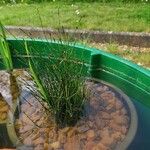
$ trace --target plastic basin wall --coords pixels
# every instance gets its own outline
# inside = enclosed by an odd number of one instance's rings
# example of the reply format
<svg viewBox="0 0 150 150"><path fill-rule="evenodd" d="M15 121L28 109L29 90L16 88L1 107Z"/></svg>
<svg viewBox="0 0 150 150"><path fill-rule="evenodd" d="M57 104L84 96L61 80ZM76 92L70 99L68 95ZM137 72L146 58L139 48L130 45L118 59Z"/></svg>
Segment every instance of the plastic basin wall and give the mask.
<svg viewBox="0 0 150 150"><path fill-rule="evenodd" d="M59 51L66 49L72 49L75 51L76 55L79 59L82 59L86 63L85 70L89 72L91 77L106 81L114 85L119 88L130 97L138 100L144 104L150 107L150 71L139 66L131 62L124 59L105 52L104 51L93 48L86 47L82 45L67 44L58 42L44 40L18 39L8 39L9 44L11 51L13 63L14 68L27 68L28 66L27 58L24 46L24 40L26 40L28 45L34 50L39 50L41 51L41 55L43 55L47 56L53 50L57 50L59 55ZM2 59L0 58L1 63L0 64L0 69L4 69L4 67L2 63Z"/></svg>

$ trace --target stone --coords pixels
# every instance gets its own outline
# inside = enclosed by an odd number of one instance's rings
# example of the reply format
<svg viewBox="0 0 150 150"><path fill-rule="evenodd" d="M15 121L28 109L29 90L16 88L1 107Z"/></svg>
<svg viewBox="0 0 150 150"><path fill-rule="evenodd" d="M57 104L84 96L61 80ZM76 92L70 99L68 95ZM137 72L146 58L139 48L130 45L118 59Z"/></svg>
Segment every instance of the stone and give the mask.
<svg viewBox="0 0 150 150"><path fill-rule="evenodd" d="M26 137L23 142L25 145L33 145L33 143L32 139L31 139L28 137Z"/></svg>
<svg viewBox="0 0 150 150"><path fill-rule="evenodd" d="M89 140L90 139L94 139L95 135L95 134L94 130L90 130L88 131L87 132L87 139Z"/></svg>
<svg viewBox="0 0 150 150"><path fill-rule="evenodd" d="M67 142L64 144L64 149L67 150L80 150L80 145L78 136L75 136L71 138L68 138Z"/></svg>
<svg viewBox="0 0 150 150"><path fill-rule="evenodd" d="M99 106L99 102L96 98L92 98L90 101L90 105L92 106L94 110L98 110Z"/></svg>
<svg viewBox="0 0 150 150"><path fill-rule="evenodd" d="M101 120L98 115L96 115L95 120L96 125L99 129L100 127L102 122L102 118Z"/></svg>
<svg viewBox="0 0 150 150"><path fill-rule="evenodd" d="M35 126L28 125L24 126L22 129L21 128L19 132L22 133L32 130L34 127Z"/></svg>
<svg viewBox="0 0 150 150"><path fill-rule="evenodd" d="M33 140L37 139L40 135L39 136L39 132L37 132L31 135L31 139Z"/></svg>
<svg viewBox="0 0 150 150"><path fill-rule="evenodd" d="M91 129L92 128L94 123L92 121L88 121L88 125Z"/></svg>
<svg viewBox="0 0 150 150"><path fill-rule="evenodd" d="M113 139L114 138L116 140L120 140L121 138L121 133L120 132L116 132L111 135Z"/></svg>
<svg viewBox="0 0 150 150"><path fill-rule="evenodd" d="M94 142L90 140L90 141L87 142L85 146L85 150L92 150L93 146L94 148L95 143Z"/></svg>
<svg viewBox="0 0 150 150"><path fill-rule="evenodd" d="M121 109L123 107L123 103L119 100L117 100L115 105L117 110Z"/></svg>
<svg viewBox="0 0 150 150"><path fill-rule="evenodd" d="M85 140L87 136L86 135L84 132L83 134L79 134L79 139L81 140Z"/></svg>
<svg viewBox="0 0 150 150"><path fill-rule="evenodd" d="M98 86L96 90L99 92L104 92L104 90L102 86Z"/></svg>
<svg viewBox="0 0 150 150"><path fill-rule="evenodd" d="M48 150L49 148L49 144L48 143L44 143L44 150Z"/></svg>
<svg viewBox="0 0 150 150"><path fill-rule="evenodd" d="M35 146L34 150L43 150L44 148L44 144L39 144Z"/></svg>
<svg viewBox="0 0 150 150"><path fill-rule="evenodd" d="M109 150L109 148L104 145L100 142L101 143L99 143L92 148L91 150Z"/></svg>
<svg viewBox="0 0 150 150"><path fill-rule="evenodd" d="M124 108L122 108L120 112L121 112L121 115L127 115L127 110Z"/></svg>
<svg viewBox="0 0 150 150"><path fill-rule="evenodd" d="M126 117L122 115L117 115L119 116L114 117L114 122L119 125L127 125L128 124L128 120L127 117Z"/></svg>
<svg viewBox="0 0 150 150"><path fill-rule="evenodd" d="M108 128L104 128L100 133L101 138L105 137L109 137L110 136Z"/></svg>
<svg viewBox="0 0 150 150"><path fill-rule="evenodd" d="M113 137L107 136L108 137L104 136L101 141L100 141L103 145L108 146L112 144L114 140Z"/></svg>
<svg viewBox="0 0 150 150"><path fill-rule="evenodd" d="M7 116L7 113L3 112L5 113L1 113L0 116L0 120L6 120Z"/></svg>
<svg viewBox="0 0 150 150"><path fill-rule="evenodd" d="M28 117L28 116L23 113L22 113L20 117L20 119L23 123L27 124L28 123L30 125L34 125L34 124Z"/></svg>
<svg viewBox="0 0 150 150"><path fill-rule="evenodd" d="M34 145L44 144L45 142L45 140L41 137L39 137L33 141Z"/></svg>
<svg viewBox="0 0 150 150"><path fill-rule="evenodd" d="M121 132L125 135L127 132L127 127L126 126L122 126L121 128Z"/></svg>
<svg viewBox="0 0 150 150"><path fill-rule="evenodd" d="M89 119L92 123L93 122L95 118L94 117L93 115L89 115Z"/></svg>
<svg viewBox="0 0 150 150"><path fill-rule="evenodd" d="M110 114L106 112L102 112L101 115L102 118L105 119L110 119L111 118Z"/></svg>
<svg viewBox="0 0 150 150"><path fill-rule="evenodd" d="M1 109L0 107L0 112L7 112L8 110L8 105L3 106Z"/></svg>
<svg viewBox="0 0 150 150"><path fill-rule="evenodd" d="M121 131L121 126L117 124L116 123L115 121L111 121L109 126L111 126L109 127L116 131Z"/></svg>
<svg viewBox="0 0 150 150"><path fill-rule="evenodd" d="M62 133L59 133L58 141L62 144L64 144L65 143L67 139L65 134L61 132Z"/></svg>
<svg viewBox="0 0 150 150"><path fill-rule="evenodd" d="M61 146L59 141L58 141L54 142L55 143L50 144L53 149L57 149L61 147L59 146Z"/></svg>
<svg viewBox="0 0 150 150"><path fill-rule="evenodd" d="M71 128L70 127L66 127L62 129L61 132L63 133L67 133Z"/></svg>
<svg viewBox="0 0 150 150"><path fill-rule="evenodd" d="M77 129L79 133L83 133L89 130L89 127L85 126L87 125L83 125L77 128Z"/></svg>
<svg viewBox="0 0 150 150"><path fill-rule="evenodd" d="M76 129L78 128L73 127L75 128L70 129L67 134L68 137L70 137L74 136L77 132L78 131L80 131Z"/></svg>

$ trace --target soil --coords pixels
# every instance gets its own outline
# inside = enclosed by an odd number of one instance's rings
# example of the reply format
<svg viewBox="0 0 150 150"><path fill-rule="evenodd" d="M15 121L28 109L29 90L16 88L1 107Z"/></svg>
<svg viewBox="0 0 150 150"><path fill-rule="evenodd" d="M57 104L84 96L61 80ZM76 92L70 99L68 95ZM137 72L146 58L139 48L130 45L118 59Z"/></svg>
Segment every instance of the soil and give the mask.
<svg viewBox="0 0 150 150"><path fill-rule="evenodd" d="M50 113L46 111L39 101L33 96L29 94L28 96L24 97L22 101L21 101L19 117L15 119L15 125L17 134L20 140L24 145L17 149L40 150L101 150L111 150L115 149L116 145L123 141L128 131L130 123L130 119L128 107L124 103L123 97L111 87L103 83L97 82L91 80L87 80L86 85L90 92L90 97L87 102L85 106L84 112L84 116L78 121L76 125L72 127L58 128L54 122L52 118ZM5 90L5 86L0 86L0 91L3 95L5 94L9 95L10 92L1 92L1 91ZM17 76L22 75L26 79L31 80L21 72L16 72ZM8 78L7 80L1 80L0 83L7 86L8 82ZM2 73L5 78L7 73L3 72L2 71ZM10 96L5 96L4 96L6 98Z"/></svg>

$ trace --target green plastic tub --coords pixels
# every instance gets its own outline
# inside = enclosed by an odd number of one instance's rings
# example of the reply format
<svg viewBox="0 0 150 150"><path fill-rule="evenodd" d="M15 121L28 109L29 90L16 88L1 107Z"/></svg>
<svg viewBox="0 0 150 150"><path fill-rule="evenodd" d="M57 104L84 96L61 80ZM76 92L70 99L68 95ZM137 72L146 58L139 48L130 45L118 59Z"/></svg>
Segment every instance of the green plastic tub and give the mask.
<svg viewBox="0 0 150 150"><path fill-rule="evenodd" d="M82 45L67 44L54 41L43 40L35 39L37 40L25 39L7 39L10 47L13 63L14 68L18 69L23 68L28 68L28 63L22 63L22 61L27 62L27 57L24 45L24 40L28 41L27 42L28 46L33 47L33 50L40 50L46 57L50 51L54 49L61 50L65 48L69 48L76 51L76 57L81 58L86 62L85 69L87 71L90 73L90 77L98 79L108 83L118 88L126 94L133 102L137 108L137 112L140 118L142 109L144 115L143 120L139 119L143 125L140 124L137 131L141 133L136 135L135 139L129 148L133 150L140 148L141 144L145 144L145 148L150 148L150 142L143 143L150 138L150 117L149 119L150 113L150 70L145 69L133 63L122 58L105 52L94 48L90 48ZM0 64L0 70L4 69L2 62ZM3 60L0 57L0 63ZM143 128L144 124L146 127L146 129Z"/></svg>

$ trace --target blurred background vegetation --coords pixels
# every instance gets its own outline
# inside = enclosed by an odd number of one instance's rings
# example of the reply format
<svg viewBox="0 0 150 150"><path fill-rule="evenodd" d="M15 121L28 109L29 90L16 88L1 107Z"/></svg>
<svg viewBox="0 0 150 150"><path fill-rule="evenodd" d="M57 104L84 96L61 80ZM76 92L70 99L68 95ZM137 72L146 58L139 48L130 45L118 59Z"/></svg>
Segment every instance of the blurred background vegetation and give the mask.
<svg viewBox="0 0 150 150"><path fill-rule="evenodd" d="M146 3L150 2L150 0L63 0L63 2L102 2L106 3L111 2L117 2L121 3L119 2L128 3L132 3L143 2L141 3L145 2L143 3L148 2ZM0 2L5 4L8 3L36 3L39 2L37 3L42 2L46 2L61 1L62 3L62 0L3 0Z"/></svg>

